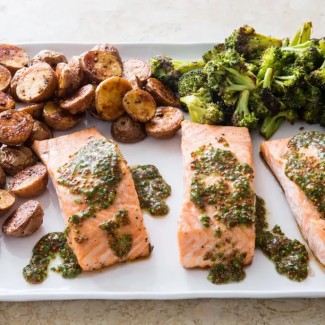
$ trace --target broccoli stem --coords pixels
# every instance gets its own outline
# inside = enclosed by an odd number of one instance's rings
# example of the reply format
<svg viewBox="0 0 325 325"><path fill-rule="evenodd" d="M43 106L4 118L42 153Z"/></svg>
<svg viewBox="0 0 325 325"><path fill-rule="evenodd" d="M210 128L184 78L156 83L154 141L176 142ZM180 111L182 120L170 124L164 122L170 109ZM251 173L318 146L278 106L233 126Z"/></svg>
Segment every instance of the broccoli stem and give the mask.
<svg viewBox="0 0 325 325"><path fill-rule="evenodd" d="M271 46L280 47L282 46L282 40L281 40L267 36L260 34L253 34L255 35L248 40L248 44L249 48L254 49L263 49L267 48Z"/></svg>
<svg viewBox="0 0 325 325"><path fill-rule="evenodd" d="M301 28L297 31L295 35L292 39L289 44L289 46L295 46L299 44L303 43L310 40L312 27L312 23L310 22L305 22Z"/></svg>
<svg viewBox="0 0 325 325"><path fill-rule="evenodd" d="M264 120L261 127L260 132L264 137L267 140L271 138L272 136L286 119L281 113L276 114L278 115L271 116L267 116Z"/></svg>
<svg viewBox="0 0 325 325"><path fill-rule="evenodd" d="M244 90L240 93L237 106L235 112L233 113L241 118L239 119L245 118L243 117L249 114L248 103L249 101L250 91L246 89L247 90Z"/></svg>
<svg viewBox="0 0 325 325"><path fill-rule="evenodd" d="M263 88L271 88L272 81L274 72L274 68L268 68L266 71L263 81Z"/></svg>
<svg viewBox="0 0 325 325"><path fill-rule="evenodd" d="M255 89L256 86L255 83L249 76L241 74L235 69L231 68L225 68L226 70L232 74L233 79L236 83L240 85L244 85L246 87L245 89L251 90Z"/></svg>
<svg viewBox="0 0 325 325"><path fill-rule="evenodd" d="M284 47L281 48L282 51L288 51L297 52L301 52L305 50L314 44L310 40L303 43L297 45Z"/></svg>
<svg viewBox="0 0 325 325"><path fill-rule="evenodd" d="M175 69L179 71L183 74L190 71L195 69L199 69L204 67L205 63L203 60L193 61L186 62L178 60L173 60L173 65Z"/></svg>

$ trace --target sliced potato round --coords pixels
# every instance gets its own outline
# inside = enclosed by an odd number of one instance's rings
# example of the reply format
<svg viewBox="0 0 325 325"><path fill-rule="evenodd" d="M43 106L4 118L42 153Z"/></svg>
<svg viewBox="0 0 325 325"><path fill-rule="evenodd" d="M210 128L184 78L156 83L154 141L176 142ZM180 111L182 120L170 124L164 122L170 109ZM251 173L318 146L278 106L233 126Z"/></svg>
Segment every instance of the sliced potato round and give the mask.
<svg viewBox="0 0 325 325"><path fill-rule="evenodd" d="M106 43L100 43L102 44L98 44L93 48L90 50L100 50L109 53L113 55L117 58L122 62L121 59L120 55L118 50L114 45Z"/></svg>
<svg viewBox="0 0 325 325"><path fill-rule="evenodd" d="M89 84L82 87L71 97L61 101L60 106L64 109L68 111L72 114L75 114L84 112L88 109L94 105L95 87L94 85Z"/></svg>
<svg viewBox="0 0 325 325"><path fill-rule="evenodd" d="M28 103L38 103L46 100L51 97L54 93L57 87L57 78L55 73L49 64L44 62L40 62L33 65L25 69L20 76L17 81L16 93L18 98L22 101Z"/></svg>
<svg viewBox="0 0 325 325"><path fill-rule="evenodd" d="M7 110L14 109L15 107L15 102L11 96L6 93L2 92L0 92L0 112L2 112Z"/></svg>
<svg viewBox="0 0 325 325"><path fill-rule="evenodd" d="M118 77L112 77L100 83L96 89L95 96L95 105L97 112L102 119L107 120L113 120L121 116L125 112L122 101L124 96L132 87L130 83L126 79Z"/></svg>
<svg viewBox="0 0 325 325"><path fill-rule="evenodd" d="M71 129L82 121L84 114L73 115L68 112L60 107L59 103L52 101L50 101L45 104L43 111L43 118L46 124L53 129L62 131Z"/></svg>
<svg viewBox="0 0 325 325"><path fill-rule="evenodd" d="M150 65L146 62L139 59L129 59L123 62L123 77L129 80L133 80L136 78L138 78L140 82L144 82L146 80L151 77L151 70Z"/></svg>
<svg viewBox="0 0 325 325"><path fill-rule="evenodd" d="M8 212L13 205L15 201L15 196L9 192L2 189L0 189L0 216L2 216L7 212Z"/></svg>
<svg viewBox="0 0 325 325"><path fill-rule="evenodd" d="M6 176L2 168L0 166L0 189L3 189L5 187L6 181Z"/></svg>
<svg viewBox="0 0 325 325"><path fill-rule="evenodd" d="M143 124L140 123L135 121L128 115L123 115L113 122L111 126L111 133L114 139L120 142L125 143L133 143L138 142L146 138L147 135Z"/></svg>
<svg viewBox="0 0 325 325"><path fill-rule="evenodd" d="M2 146L0 149L0 166L4 171L6 175L13 176L24 169L28 167L36 164L36 160L34 156L32 151L27 147L23 146L18 147L14 147Z"/></svg>
<svg viewBox="0 0 325 325"><path fill-rule="evenodd" d="M16 46L9 44L0 44L0 64L4 66L12 72L14 72L19 69L25 66L29 63L29 58L25 50L17 46Z"/></svg>
<svg viewBox="0 0 325 325"><path fill-rule="evenodd" d="M167 106L180 107L181 107L180 101L179 100L169 88L162 83L162 82L155 78L149 78L147 81L145 89L153 96L157 103L157 105Z"/></svg>
<svg viewBox="0 0 325 325"><path fill-rule="evenodd" d="M41 141L44 140L49 139L53 137L52 132L46 124L37 120L34 121L34 122L32 131L26 143L29 145L32 145L35 140Z"/></svg>
<svg viewBox="0 0 325 325"><path fill-rule="evenodd" d="M90 79L95 82L100 82L108 78L116 76L117 77L122 77L122 64L116 56L105 51L99 50L90 50L82 56L82 66L84 70L87 74Z"/></svg>
<svg viewBox="0 0 325 325"><path fill-rule="evenodd" d="M172 107L158 107L154 118L145 124L145 127L148 134L156 138L169 138L174 136L181 127L181 123L184 118L183 113L178 108Z"/></svg>
<svg viewBox="0 0 325 325"><path fill-rule="evenodd" d="M27 113L14 110L8 110L0 113L0 142L1 142L10 146L14 146L23 144L27 139L32 131L33 125L33 118Z"/></svg>
<svg viewBox="0 0 325 325"><path fill-rule="evenodd" d="M5 67L1 65L0 66L0 91L5 91L9 88L11 80L11 72Z"/></svg>
<svg viewBox="0 0 325 325"><path fill-rule="evenodd" d="M25 237L30 235L34 233L38 229L39 229L43 222L43 218L44 214L43 210L40 204L37 201L31 200L26 202L21 205L7 218L3 224L2 229L3 233L8 236L17 237Z"/></svg>
<svg viewBox="0 0 325 325"><path fill-rule="evenodd" d="M142 122L146 122L153 118L155 114L156 110L156 105L155 101L151 95L147 91L140 89L133 89L127 92L123 98L123 106L126 111L135 121Z"/></svg>
<svg viewBox="0 0 325 325"><path fill-rule="evenodd" d="M63 63L67 63L67 60L63 53L61 53L56 51L48 50L42 50L32 58L31 63L32 64L34 64L40 62L44 62L48 64L54 69L56 68L57 64L63 62Z"/></svg>
<svg viewBox="0 0 325 325"><path fill-rule="evenodd" d="M27 198L37 196L43 193L47 187L48 181L48 175L47 170L45 166L41 164L38 164L27 168L15 175L8 183L8 190L12 193L19 197Z"/></svg>
<svg viewBox="0 0 325 325"><path fill-rule="evenodd" d="M81 84L84 80L84 71L82 67L81 61L81 57L79 56L74 56L72 57L71 57L68 63L71 68L75 70L76 74L78 75L81 82Z"/></svg>
<svg viewBox="0 0 325 325"><path fill-rule="evenodd" d="M42 113L45 103L38 103L36 104L32 104L18 109L18 111L21 111L29 114L35 119L39 119L42 117Z"/></svg>
<svg viewBox="0 0 325 325"><path fill-rule="evenodd" d="M22 75L23 73L27 68L22 68L18 70L17 70L14 75L12 79L11 78L10 89L10 93L12 97L16 100L20 100L19 99L16 92L17 87L18 83L18 81Z"/></svg>
<svg viewBox="0 0 325 325"><path fill-rule="evenodd" d="M80 86L81 82L81 81L75 69L68 64L64 63L59 63L56 67L56 73L58 81L58 87L56 93L57 97L62 98L69 95L75 91Z"/></svg>

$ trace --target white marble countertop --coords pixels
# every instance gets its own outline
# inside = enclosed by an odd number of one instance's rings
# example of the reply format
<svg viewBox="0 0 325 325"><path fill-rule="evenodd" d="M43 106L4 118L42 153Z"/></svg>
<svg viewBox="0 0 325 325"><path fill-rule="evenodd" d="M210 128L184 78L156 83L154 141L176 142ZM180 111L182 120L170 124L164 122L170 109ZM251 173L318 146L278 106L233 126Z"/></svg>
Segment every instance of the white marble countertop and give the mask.
<svg viewBox="0 0 325 325"><path fill-rule="evenodd" d="M323 36L325 28L325 2L321 0L275 0L271 1L251 0L199 0L153 0L149 1L131 0L94 0L90 1L76 0L35 0L31 1L17 0L0 0L0 21L1 27L0 42L109 42L113 43L126 42L216 42L222 40L237 27L244 24L250 24L259 32L282 37L293 34L301 23L308 20L312 20L316 36ZM232 299L226 300L218 299L204 299L200 300L156 301L72 301L10 303L0 303L0 324L143 324L235 324L239 322L243 324L324 324L325 312L323 299L286 299L276 300Z"/></svg>

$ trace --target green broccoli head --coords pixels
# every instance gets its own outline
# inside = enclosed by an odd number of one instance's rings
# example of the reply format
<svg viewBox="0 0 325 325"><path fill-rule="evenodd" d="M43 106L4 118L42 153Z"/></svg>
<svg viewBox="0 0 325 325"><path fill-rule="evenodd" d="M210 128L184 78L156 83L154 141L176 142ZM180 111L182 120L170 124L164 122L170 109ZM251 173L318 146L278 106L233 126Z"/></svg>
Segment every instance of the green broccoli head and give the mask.
<svg viewBox="0 0 325 325"><path fill-rule="evenodd" d="M305 92L306 100L306 104L303 108L301 116L303 120L304 120L308 123L312 124L319 123L320 118L323 110L324 110L324 104L322 100L322 97L321 92L319 88L311 84L310 83L306 89L306 94Z"/></svg>
<svg viewBox="0 0 325 325"><path fill-rule="evenodd" d="M259 80L263 80L266 72L268 68L273 68L277 71L281 69L282 69L282 51L277 47L272 46L268 48L262 53L261 58L260 68L257 75L257 79Z"/></svg>
<svg viewBox="0 0 325 325"><path fill-rule="evenodd" d="M314 70L319 68L322 64L324 60L323 56L320 49L318 47L314 46L310 46L304 51L300 52L300 55L298 55L294 65L302 69L307 73L309 73Z"/></svg>
<svg viewBox="0 0 325 325"><path fill-rule="evenodd" d="M209 50L203 54L202 59L203 57L204 62L207 62L213 60L217 55L225 50L225 47L223 43L218 43L220 44L216 44L211 50Z"/></svg>
<svg viewBox="0 0 325 325"><path fill-rule="evenodd" d="M323 64L319 69L313 71L311 74L311 82L321 89L321 90L325 91L325 60Z"/></svg>
<svg viewBox="0 0 325 325"><path fill-rule="evenodd" d="M203 72L202 69L196 69L183 74L178 83L178 92L181 97L189 95L193 93L195 93L201 88L206 86L207 80L206 76Z"/></svg>
<svg viewBox="0 0 325 325"><path fill-rule="evenodd" d="M289 91L290 91L295 87L302 87L304 84L306 74L304 70L299 67L293 66L289 68L288 66L286 72L291 74L285 75L279 75L275 76L273 82L273 87L274 85L276 91L280 93L285 94Z"/></svg>

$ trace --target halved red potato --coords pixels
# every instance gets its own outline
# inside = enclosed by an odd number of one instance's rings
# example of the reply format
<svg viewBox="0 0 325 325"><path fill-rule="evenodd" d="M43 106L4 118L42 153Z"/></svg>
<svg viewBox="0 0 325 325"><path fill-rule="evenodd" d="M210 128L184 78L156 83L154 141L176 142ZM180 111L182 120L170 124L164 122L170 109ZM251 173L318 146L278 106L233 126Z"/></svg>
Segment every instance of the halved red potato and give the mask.
<svg viewBox="0 0 325 325"><path fill-rule="evenodd" d="M113 55L117 58L118 58L121 63L122 61L119 52L119 50L114 45L107 43L100 43L102 44L98 44L90 50L100 50L109 53Z"/></svg>
<svg viewBox="0 0 325 325"><path fill-rule="evenodd" d="M58 81L58 87L56 93L57 97L62 98L71 94L76 90L77 90L81 83L81 81L76 70L68 64L64 63L59 63L56 67L56 73Z"/></svg>
<svg viewBox="0 0 325 325"><path fill-rule="evenodd" d="M0 217L4 215L7 211L8 212L13 205L15 201L15 196L9 192L2 189L0 189Z"/></svg>
<svg viewBox="0 0 325 325"><path fill-rule="evenodd" d="M34 64L39 62L43 62L47 63L54 69L56 68L57 64L63 62L63 63L67 63L68 62L64 54L56 51L50 50L42 50L34 56L31 60L31 64Z"/></svg>
<svg viewBox="0 0 325 325"><path fill-rule="evenodd" d="M123 62L123 77L127 79L132 81L138 78L138 80L142 83L146 80L151 77L151 70L150 65L146 62L142 60L138 59L129 59Z"/></svg>
<svg viewBox="0 0 325 325"><path fill-rule="evenodd" d="M27 68L26 69L25 67L20 69L15 72L13 78L11 79L10 88L10 92L11 96L16 100L19 101L19 99L16 92L17 87L18 83L18 81L22 75L23 73Z"/></svg>
<svg viewBox="0 0 325 325"><path fill-rule="evenodd" d="M15 107L15 102L12 97L8 94L3 92L0 92L0 112L6 111L7 110L14 109Z"/></svg>
<svg viewBox="0 0 325 325"><path fill-rule="evenodd" d="M29 59L28 55L25 50L17 46L2 43L1 45L0 43L0 64L4 66L12 72L12 73L25 66L29 63Z"/></svg>
<svg viewBox="0 0 325 325"><path fill-rule="evenodd" d="M85 78L84 74L85 74L83 69L82 66L81 61L81 57L79 56L75 56L71 57L68 63L69 66L73 69L74 69L78 76L81 82L81 84L83 83Z"/></svg>
<svg viewBox="0 0 325 325"><path fill-rule="evenodd" d="M42 113L45 103L38 103L36 104L31 104L27 106L18 109L18 111L20 111L25 112L29 114L35 119L41 119L42 115Z"/></svg>
<svg viewBox="0 0 325 325"><path fill-rule="evenodd" d="M33 128L28 139L27 140L26 144L31 145L32 145L35 140L41 141L44 140L49 139L53 137L52 132L46 124L37 120L34 120Z"/></svg>
<svg viewBox="0 0 325 325"><path fill-rule="evenodd" d="M0 66L0 91L5 91L9 88L11 80L11 72L5 67L1 65Z"/></svg>

